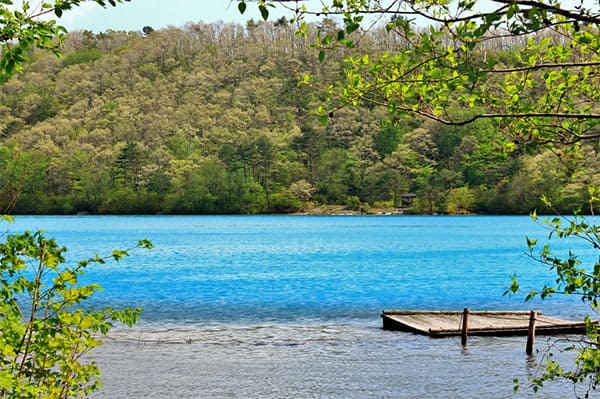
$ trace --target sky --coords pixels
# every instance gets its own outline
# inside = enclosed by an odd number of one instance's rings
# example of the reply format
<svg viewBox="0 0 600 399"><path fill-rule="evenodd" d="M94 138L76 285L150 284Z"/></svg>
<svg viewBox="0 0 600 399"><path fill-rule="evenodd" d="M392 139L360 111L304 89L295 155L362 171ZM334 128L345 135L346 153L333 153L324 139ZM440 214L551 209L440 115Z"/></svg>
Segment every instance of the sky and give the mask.
<svg viewBox="0 0 600 399"><path fill-rule="evenodd" d="M243 15L239 13L237 0L131 0L128 2L119 4L115 7L103 8L92 1L86 1L82 5L64 13L58 23L70 30L90 30L97 33L111 29L116 30L141 31L144 26L150 26L156 30L170 26L182 27L189 22L200 22L210 23L222 21L245 24L248 19L261 20L255 1L248 1L247 11ZM321 9L322 0L301 0L306 7L313 10ZM283 15L290 16L290 12L279 9L272 9L270 19L278 18ZM568 4L575 0L568 0L563 2ZM30 2L35 5L35 0Z"/></svg>
<svg viewBox="0 0 600 399"><path fill-rule="evenodd" d="M209 23L221 21L244 24L249 19L257 20L261 18L255 3L249 3L244 14L240 14L237 1L223 0L132 0L128 3L122 3L114 7L103 8L92 1L84 3L63 14L59 21L60 25L64 26L69 30L90 30L97 33L108 29L141 31L144 26L150 26L156 30L169 26L181 27L188 22L201 22ZM271 15L276 18L285 15L273 9Z"/></svg>

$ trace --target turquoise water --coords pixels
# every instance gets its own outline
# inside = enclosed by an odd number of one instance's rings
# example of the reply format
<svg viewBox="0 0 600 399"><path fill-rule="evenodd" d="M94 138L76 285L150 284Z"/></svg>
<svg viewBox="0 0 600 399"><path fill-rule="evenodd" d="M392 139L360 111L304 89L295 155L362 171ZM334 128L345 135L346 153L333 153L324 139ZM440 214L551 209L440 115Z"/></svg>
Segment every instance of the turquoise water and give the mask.
<svg viewBox="0 0 600 399"><path fill-rule="evenodd" d="M396 397L512 397L512 379L518 376L525 379L535 371L538 360L524 356L524 341L519 338L474 338L465 350L453 339L441 340L381 330L379 315L382 309L524 309L535 308L548 314L571 319L583 317L589 309L575 298L561 298L524 304L521 297L510 298L502 295L511 275L517 274L523 286L537 288L554 276L526 256L526 237L544 239L548 233L527 217L470 216L466 217L358 216L143 216L21 217L10 230L42 228L68 248L68 258L73 261L135 245L138 239L150 239L157 247L150 251L136 251L124 262L91 268L86 277L105 287L95 300L94 305L139 306L145 309L140 325L132 330L118 330L94 356L104 369L105 397L190 397L337 397L341 398ZM575 249L583 258L596 255L578 242L551 241L558 250ZM559 385L546 391L549 398L564 393ZM472 380L465 388L463 378Z"/></svg>

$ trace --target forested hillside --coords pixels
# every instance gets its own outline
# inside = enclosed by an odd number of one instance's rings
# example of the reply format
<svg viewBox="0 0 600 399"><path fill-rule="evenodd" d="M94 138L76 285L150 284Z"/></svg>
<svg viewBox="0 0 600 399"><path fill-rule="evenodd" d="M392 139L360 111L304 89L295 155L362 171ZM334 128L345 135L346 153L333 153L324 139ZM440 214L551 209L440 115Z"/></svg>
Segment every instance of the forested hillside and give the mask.
<svg viewBox="0 0 600 399"><path fill-rule="evenodd" d="M294 35L295 28L282 19L274 23L250 21L246 26L227 24L189 24L184 27L142 32L70 32L60 59L41 52L33 53L25 71L0 87L0 204L7 208L16 200L13 213L280 213L308 211L322 205L340 205L354 211L401 208L414 213L527 213L534 209L547 212L539 198L546 194L560 211L568 212L587 203L586 184L600 184L600 151L598 143L585 143L576 167L569 160L541 147L528 151L501 134L493 119L482 120L457 128L410 116L388 122L388 110L370 105L346 106L332 111L324 125L314 111L325 102L326 87L341 76L344 56L353 49L331 52L321 63L316 53L307 47L307 39ZM393 35L375 29L359 41L363 49L390 50L405 44L396 42ZM510 65L518 63L519 42L491 43L486 56L495 57ZM311 28L313 33L336 28L327 20ZM447 113L469 113L466 109L454 108Z"/></svg>

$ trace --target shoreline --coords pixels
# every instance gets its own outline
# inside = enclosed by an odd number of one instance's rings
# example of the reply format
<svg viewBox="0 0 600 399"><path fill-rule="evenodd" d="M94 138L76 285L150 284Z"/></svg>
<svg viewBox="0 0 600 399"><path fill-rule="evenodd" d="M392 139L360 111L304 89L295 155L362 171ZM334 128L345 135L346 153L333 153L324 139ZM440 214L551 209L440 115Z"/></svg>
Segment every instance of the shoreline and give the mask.
<svg viewBox="0 0 600 399"><path fill-rule="evenodd" d="M11 215L16 217L21 216L472 216L476 215L483 216L527 216L530 214L469 213L465 212L459 213L419 213L413 212L411 208L395 207L365 207L358 209L352 209L342 205L321 205L294 212L268 213L214 213L204 214L200 213L196 214L192 213L168 213L164 212L150 213L94 213L88 212L64 213L47 214L27 213L12 213Z"/></svg>

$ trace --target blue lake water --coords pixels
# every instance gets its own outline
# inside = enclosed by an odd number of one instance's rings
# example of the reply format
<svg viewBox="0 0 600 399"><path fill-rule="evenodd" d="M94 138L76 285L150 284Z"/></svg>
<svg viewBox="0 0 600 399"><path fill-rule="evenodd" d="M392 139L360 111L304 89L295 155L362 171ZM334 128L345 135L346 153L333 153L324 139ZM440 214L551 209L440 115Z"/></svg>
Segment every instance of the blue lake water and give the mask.
<svg viewBox="0 0 600 399"><path fill-rule="evenodd" d="M33 217L19 216L11 231L41 228L68 248L67 257L72 261L133 246L140 239L149 239L157 246L152 251L135 251L124 261L91 268L85 277L104 286L93 305L144 307L141 323L132 330L117 330L92 357L102 366L105 388L99 397L211 398L248 397L430 398L512 397L512 379L518 377L525 381L536 369L541 357L526 358L523 338L473 338L465 349L453 339L435 340L410 334L382 331L379 315L382 309L533 309L572 320L584 317L590 310L576 298L561 297L524 304L522 296L510 298L502 295L515 273L524 287L537 288L553 281L553 274L526 256L526 236L544 241L548 233L528 217L482 216L451 217L399 216L133 216ZM551 240L558 253L573 249L584 259L598 255L581 243ZM537 397L572 395L572 386L550 386ZM522 391L517 397L530 395Z"/></svg>

